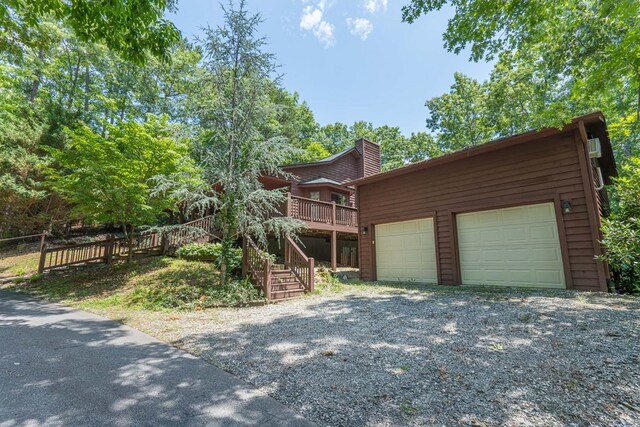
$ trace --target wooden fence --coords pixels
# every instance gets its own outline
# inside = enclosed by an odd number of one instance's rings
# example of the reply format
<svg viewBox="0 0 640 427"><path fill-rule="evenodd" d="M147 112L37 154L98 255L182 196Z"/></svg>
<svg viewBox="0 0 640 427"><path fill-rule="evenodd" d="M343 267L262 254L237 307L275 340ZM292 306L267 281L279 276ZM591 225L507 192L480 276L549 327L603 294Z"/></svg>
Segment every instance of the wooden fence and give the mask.
<svg viewBox="0 0 640 427"><path fill-rule="evenodd" d="M114 261L128 258L130 249L128 240L124 237L117 238L110 234L107 239L60 247L48 247L44 242L41 246L41 253L38 271L41 273L47 270L91 263L104 263L108 264ZM164 234L156 232L141 234L134 237L131 249L132 257L142 257L155 256L163 254L172 247L178 247L184 244L197 241L210 241L213 236L213 222L211 216L196 220L174 227Z"/></svg>

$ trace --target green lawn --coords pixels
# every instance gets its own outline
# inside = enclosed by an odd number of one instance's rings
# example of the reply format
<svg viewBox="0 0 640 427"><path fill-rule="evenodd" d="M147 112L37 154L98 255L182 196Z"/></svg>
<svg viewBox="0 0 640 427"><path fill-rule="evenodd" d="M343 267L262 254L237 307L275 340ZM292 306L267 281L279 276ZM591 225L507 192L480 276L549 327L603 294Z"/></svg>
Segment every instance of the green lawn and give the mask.
<svg viewBox="0 0 640 427"><path fill-rule="evenodd" d="M0 252L0 277L7 277L20 276L32 274L37 272L40 257L40 253L35 246L28 246L28 247L6 250Z"/></svg>
<svg viewBox="0 0 640 427"><path fill-rule="evenodd" d="M244 305L250 302L263 300L258 292L247 282L235 281L224 287L217 284L218 272L210 263L184 260L166 257L152 257L137 261L132 264L121 263L110 265L98 265L51 273L45 276L6 286L10 289L42 297L46 299L85 309L103 309L111 307L158 311L181 310L198 310L210 307Z"/></svg>

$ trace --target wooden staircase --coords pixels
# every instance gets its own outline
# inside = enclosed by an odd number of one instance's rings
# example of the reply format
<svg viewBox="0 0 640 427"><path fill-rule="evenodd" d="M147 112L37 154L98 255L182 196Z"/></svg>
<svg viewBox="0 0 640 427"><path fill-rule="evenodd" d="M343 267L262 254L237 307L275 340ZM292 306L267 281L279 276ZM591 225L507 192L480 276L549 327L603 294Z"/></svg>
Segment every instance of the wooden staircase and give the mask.
<svg viewBox="0 0 640 427"><path fill-rule="evenodd" d="M306 256L292 239L288 235L285 239L284 265L274 265L268 255L259 249L250 237L245 237L243 244L243 276L248 276L256 288L261 289L267 300L282 300L301 296L306 292L313 292L315 278L314 259Z"/></svg>
<svg viewBox="0 0 640 427"><path fill-rule="evenodd" d="M275 269L271 271L271 291L270 300L277 300L297 297L305 294L305 287L291 269L283 269L275 270Z"/></svg>

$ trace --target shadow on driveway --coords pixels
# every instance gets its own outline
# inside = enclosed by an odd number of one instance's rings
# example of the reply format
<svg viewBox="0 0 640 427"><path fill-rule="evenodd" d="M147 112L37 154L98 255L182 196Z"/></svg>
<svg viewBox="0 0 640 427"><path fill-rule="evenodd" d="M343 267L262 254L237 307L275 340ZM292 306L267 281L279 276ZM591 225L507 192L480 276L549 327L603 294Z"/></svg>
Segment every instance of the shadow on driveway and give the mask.
<svg viewBox="0 0 640 427"><path fill-rule="evenodd" d="M0 290L0 426L31 425L93 425L127 426L154 425L270 426L308 426L313 425L289 409L233 376L189 354L160 342L132 328L83 312Z"/></svg>

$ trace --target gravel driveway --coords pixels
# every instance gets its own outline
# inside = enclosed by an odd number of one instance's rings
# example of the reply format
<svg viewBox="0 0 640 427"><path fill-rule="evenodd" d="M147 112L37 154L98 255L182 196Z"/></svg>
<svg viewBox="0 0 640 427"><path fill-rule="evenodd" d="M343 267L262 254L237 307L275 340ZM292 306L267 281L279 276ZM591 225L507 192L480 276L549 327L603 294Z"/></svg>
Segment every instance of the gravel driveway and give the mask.
<svg viewBox="0 0 640 427"><path fill-rule="evenodd" d="M390 288L351 287L345 292L327 296L315 296L262 307L214 310L155 320L151 333L173 342L253 384L307 418L325 426L450 425L640 426L640 299L610 295L566 292L497 291L420 288L399 290Z"/></svg>

